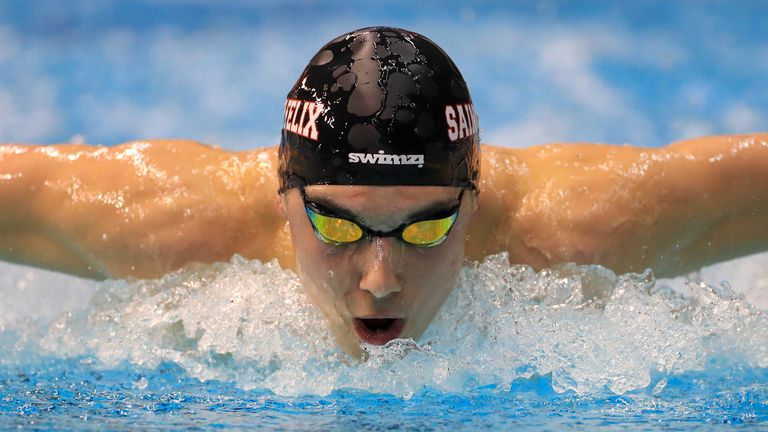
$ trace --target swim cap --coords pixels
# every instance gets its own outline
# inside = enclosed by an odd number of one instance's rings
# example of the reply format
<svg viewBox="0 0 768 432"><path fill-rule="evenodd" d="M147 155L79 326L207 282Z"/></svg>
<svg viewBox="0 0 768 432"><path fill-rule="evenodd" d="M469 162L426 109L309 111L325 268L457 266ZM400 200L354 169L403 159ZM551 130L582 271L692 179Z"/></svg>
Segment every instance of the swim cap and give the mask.
<svg viewBox="0 0 768 432"><path fill-rule="evenodd" d="M341 185L431 185L476 188L479 168L479 133L477 116L466 84L458 69L444 51L424 36L405 30L386 27L369 27L340 36L328 43L313 57L288 95L285 105L284 124L279 152L280 193L289 188L320 184Z"/></svg>

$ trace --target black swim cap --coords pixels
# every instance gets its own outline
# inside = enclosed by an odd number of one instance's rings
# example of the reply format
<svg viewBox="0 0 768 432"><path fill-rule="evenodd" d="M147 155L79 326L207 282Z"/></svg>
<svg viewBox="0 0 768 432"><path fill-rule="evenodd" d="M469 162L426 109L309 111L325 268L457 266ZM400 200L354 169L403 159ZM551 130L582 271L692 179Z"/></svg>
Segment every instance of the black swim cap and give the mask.
<svg viewBox="0 0 768 432"><path fill-rule="evenodd" d="M477 118L466 83L455 65L442 49L424 36L405 30L386 27L369 27L340 36L327 44L313 57L288 95L279 154L280 193L290 188L319 184L344 185L423 185L454 186L477 189L479 165L479 131Z"/></svg>

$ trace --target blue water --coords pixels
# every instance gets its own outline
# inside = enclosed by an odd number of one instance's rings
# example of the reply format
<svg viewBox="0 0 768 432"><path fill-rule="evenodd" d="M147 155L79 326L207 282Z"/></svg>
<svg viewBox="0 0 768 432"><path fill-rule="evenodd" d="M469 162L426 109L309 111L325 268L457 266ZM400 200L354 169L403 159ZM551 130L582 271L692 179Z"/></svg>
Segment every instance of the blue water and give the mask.
<svg viewBox="0 0 768 432"><path fill-rule="evenodd" d="M510 266L502 255L463 270L457 288L420 341L399 340L385 347L368 347L372 357L365 363L352 362L335 346L319 316L306 301L294 275L274 265L235 257L231 262L185 269L153 281L109 281L99 284L14 266L3 268L0 293L6 301L0 308L0 430L17 427L45 429L106 429L231 428L270 430L428 430L527 429L682 430L729 427L768 428L768 326L763 309L751 304L765 297L735 293L729 284L706 284L695 279L656 281L650 273L618 275L598 266L565 266L536 273L525 266ZM723 266L736 283L763 284L766 255L745 260L741 269Z"/></svg>
<svg viewBox="0 0 768 432"><path fill-rule="evenodd" d="M212 381L202 382L189 376L175 364L164 364L154 369L137 369L129 365L105 369L95 366L93 359L79 358L70 360L52 359L22 368L6 366L0 370L0 387L3 395L0 407L0 425L4 429L18 426L52 429L102 430L130 428L137 429L177 427L190 428L257 428L261 430L388 430L406 428L425 430L441 430L525 427L533 429L631 429L699 429L705 425L739 425L751 429L768 421L768 385L764 384L768 378L768 370L734 365L710 368L707 372L685 373L669 377L665 389L657 395L646 388L619 396L605 391L587 395L554 393L550 375L515 380L509 389L491 385L478 387L462 393L423 389L409 398L350 389L337 390L325 396L312 395L285 397L263 390L242 390L230 382Z"/></svg>

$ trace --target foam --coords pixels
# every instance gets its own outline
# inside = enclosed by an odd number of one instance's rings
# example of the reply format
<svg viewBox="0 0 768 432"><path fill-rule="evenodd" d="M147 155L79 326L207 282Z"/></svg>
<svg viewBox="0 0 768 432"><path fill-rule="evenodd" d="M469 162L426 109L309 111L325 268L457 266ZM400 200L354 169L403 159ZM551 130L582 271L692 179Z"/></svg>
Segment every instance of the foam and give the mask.
<svg viewBox="0 0 768 432"><path fill-rule="evenodd" d="M260 388L284 395L325 394L344 387L407 397L425 387L448 391L464 391L481 385L509 386L517 379L551 374L552 388L558 392L594 393L608 390L619 394L639 389L662 391L668 375L707 369L714 362L768 368L768 326L763 312L746 301L726 284L721 286L692 281L685 283L686 295L673 287L681 281L656 281L651 273L618 275L602 267L566 265L536 273L530 267L507 264L506 255L496 255L479 265L463 268L456 289L420 341L397 340L384 347L367 346L371 356L365 364L352 361L336 345L320 316L308 302L294 273L280 269L276 263L263 263L236 256L230 262L184 269L151 281L109 281L88 286L96 291L88 303L65 312L42 327L32 324L46 322L42 317L4 321L2 345L12 352L4 361L27 362L34 357L87 357L108 368L125 363L152 368L169 361L177 363L192 377L230 381L245 389ZM56 287L62 292L88 282L72 278L72 285ZM21 296L12 301L20 308Z"/></svg>

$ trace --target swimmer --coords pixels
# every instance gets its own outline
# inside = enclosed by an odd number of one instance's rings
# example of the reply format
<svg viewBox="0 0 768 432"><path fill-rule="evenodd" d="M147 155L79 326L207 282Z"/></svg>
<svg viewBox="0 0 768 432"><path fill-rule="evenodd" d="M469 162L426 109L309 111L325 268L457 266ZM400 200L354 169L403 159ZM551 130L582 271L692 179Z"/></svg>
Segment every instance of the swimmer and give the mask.
<svg viewBox="0 0 768 432"><path fill-rule="evenodd" d="M505 251L511 262L542 268L562 263L599 264L620 272L652 270L660 277L692 272L704 265L768 249L768 134L698 138L657 149L587 144L554 144L517 150L479 144L479 121L466 83L450 58L429 39L408 30L378 27L347 33L326 44L308 64L286 99L280 147L234 152L183 140L148 140L107 147L80 145L0 145L0 259L92 278L153 278L195 262L227 261L235 254L264 261L277 259L281 266L298 272L310 301L322 312L341 347L356 358L363 355L360 343L383 344L397 337L419 339L453 288L462 264Z"/></svg>

